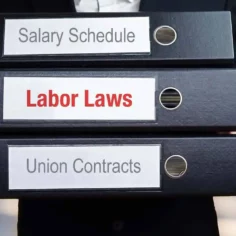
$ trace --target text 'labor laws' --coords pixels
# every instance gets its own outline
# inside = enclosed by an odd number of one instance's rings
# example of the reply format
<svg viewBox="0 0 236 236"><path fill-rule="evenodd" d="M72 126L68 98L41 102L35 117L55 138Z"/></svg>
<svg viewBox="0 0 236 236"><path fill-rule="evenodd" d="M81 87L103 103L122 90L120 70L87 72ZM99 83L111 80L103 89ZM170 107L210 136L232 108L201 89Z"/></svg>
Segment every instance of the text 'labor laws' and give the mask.
<svg viewBox="0 0 236 236"><path fill-rule="evenodd" d="M80 94L82 98L83 96L84 103L84 107L131 107L132 105L132 95L129 93L124 94L106 93L99 93L91 95L89 91L90 90L85 90L83 94L76 93L70 94L66 93L60 94L53 92L53 90L49 90L48 93L41 93L36 95L32 95L31 90L27 90L26 95L26 101L27 107L76 107L77 105L77 101L80 97Z"/></svg>

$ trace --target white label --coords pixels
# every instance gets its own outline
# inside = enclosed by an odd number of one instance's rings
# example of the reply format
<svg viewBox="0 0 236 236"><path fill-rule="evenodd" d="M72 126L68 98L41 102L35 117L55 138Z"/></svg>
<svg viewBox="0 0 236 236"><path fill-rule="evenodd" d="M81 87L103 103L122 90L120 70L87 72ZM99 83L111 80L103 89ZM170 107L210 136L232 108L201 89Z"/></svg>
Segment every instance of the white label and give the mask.
<svg viewBox="0 0 236 236"><path fill-rule="evenodd" d="M155 78L78 78L56 77L6 77L4 80L3 120L156 120L155 103Z"/></svg>
<svg viewBox="0 0 236 236"><path fill-rule="evenodd" d="M21 146L9 146L9 189L14 190L23 189L27 190L38 189L76 189L129 188L160 188L160 145L144 145L110 146L105 146Z"/></svg>
<svg viewBox="0 0 236 236"><path fill-rule="evenodd" d="M149 29L150 25L149 21L149 17L125 17L113 18L76 18L42 19L9 19L5 20L4 55L42 55L65 54L83 54L126 53L150 53L150 34Z"/></svg>

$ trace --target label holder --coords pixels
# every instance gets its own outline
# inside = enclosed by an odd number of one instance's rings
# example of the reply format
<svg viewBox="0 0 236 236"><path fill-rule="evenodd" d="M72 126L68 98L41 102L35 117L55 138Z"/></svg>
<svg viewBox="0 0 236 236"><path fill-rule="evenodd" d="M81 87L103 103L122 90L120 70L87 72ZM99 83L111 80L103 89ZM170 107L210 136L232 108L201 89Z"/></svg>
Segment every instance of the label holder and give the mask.
<svg viewBox="0 0 236 236"><path fill-rule="evenodd" d="M71 56L69 57L84 56L94 58L101 57L120 56L121 58L124 56L134 56L134 57L143 55L144 56L148 56L152 55L152 35L150 31L151 27L151 21L150 16L146 15L141 15L135 14L131 16L129 15L122 15L124 14L116 16L115 15L103 16L90 16L70 17L72 16L66 17L58 17L54 18L50 17L42 17L38 18L32 17L17 18L11 17L4 17L3 31L2 46L2 52L1 54L2 58L13 58L30 57L34 56L35 57L51 57L49 58L58 57L66 57ZM41 53L33 54L6 54L5 52L6 30L6 21L11 20L36 20L40 19L44 20L65 19L86 19L86 18L90 19L103 18L118 18L116 19L123 18L148 18L149 30L149 52L123 52L117 53L119 52L95 53L55 53L47 53L39 54Z"/></svg>
<svg viewBox="0 0 236 236"><path fill-rule="evenodd" d="M156 191L162 191L163 185L162 187L163 177L163 168L162 161L163 159L162 154L163 152L162 147L163 149L162 144L156 144L152 143L146 144L144 142L138 143L124 143L116 144L115 142L111 144L106 143L99 143L99 141L95 144L88 143L84 144L70 144L66 145L60 144L54 144L50 145L42 144L35 145L31 144L28 145L14 144L11 141L11 144L7 144L7 153L8 159L7 157L8 171L8 184L7 182L8 191L13 193L16 192L23 192L21 191L28 192L53 192L57 193L64 192L73 192L86 193L86 192L91 194L100 192L107 193L120 193L127 192L125 193L132 192L144 192L142 193ZM120 146L147 146L154 146L159 147L159 183L159 187L141 187L109 188L49 188L41 189L43 188L25 189L11 189L10 186L10 174L9 167L10 169L9 158L9 149L12 147L48 147L69 147L67 148L74 147L104 147L111 146L115 147Z"/></svg>
<svg viewBox="0 0 236 236"><path fill-rule="evenodd" d="M2 118L2 122L8 124L12 124L16 123L25 124L31 123L36 124L55 124L66 123L70 124L74 123L79 124L90 124L94 123L99 124L105 124L103 123L110 124L108 123L116 124L120 124L125 123L129 124L136 123L143 123L143 122L151 124L151 123L156 124L158 120L157 111L157 107L159 106L158 101L158 81L157 83L158 78L157 77L149 76L144 76L136 77L132 76L126 77L120 76L116 77L112 76L110 79L114 79L121 78L125 80L126 78L129 79L154 79L155 83L154 96L155 101L154 102L155 110L154 115L154 119L152 120L138 119L101 119L103 120L95 119L42 119L4 119L4 101L5 91L4 86L5 78L17 77L21 77L25 78L30 77L34 78L34 76L4 76L1 82L2 86L1 85L2 93L2 112L1 116ZM46 77L55 78L55 77L62 78L66 78L68 77L64 76L43 76L40 78L48 78ZM77 78L85 79L88 77L86 76L70 76L69 78ZM91 78L104 79L102 78L106 78L102 76L91 76Z"/></svg>

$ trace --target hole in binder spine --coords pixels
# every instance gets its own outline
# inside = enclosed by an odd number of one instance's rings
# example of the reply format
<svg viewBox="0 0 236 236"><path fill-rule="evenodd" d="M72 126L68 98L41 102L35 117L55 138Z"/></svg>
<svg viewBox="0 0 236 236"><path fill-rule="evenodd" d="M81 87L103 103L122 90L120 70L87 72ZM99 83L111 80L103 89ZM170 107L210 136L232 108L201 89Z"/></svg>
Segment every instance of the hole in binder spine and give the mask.
<svg viewBox="0 0 236 236"><path fill-rule="evenodd" d="M187 169L187 161L181 156L177 155L173 155L166 160L165 165L165 171L168 176L172 178L180 178L186 173Z"/></svg>
<svg viewBox="0 0 236 236"><path fill-rule="evenodd" d="M176 41L177 37L177 33L176 32L172 27L168 26L159 26L154 32L154 38L157 43L163 46L168 46L172 44Z"/></svg>
<svg viewBox="0 0 236 236"><path fill-rule="evenodd" d="M182 101L182 96L179 90L170 87L163 90L160 94L159 100L161 105L166 109L169 110L174 110L178 108L181 105Z"/></svg>

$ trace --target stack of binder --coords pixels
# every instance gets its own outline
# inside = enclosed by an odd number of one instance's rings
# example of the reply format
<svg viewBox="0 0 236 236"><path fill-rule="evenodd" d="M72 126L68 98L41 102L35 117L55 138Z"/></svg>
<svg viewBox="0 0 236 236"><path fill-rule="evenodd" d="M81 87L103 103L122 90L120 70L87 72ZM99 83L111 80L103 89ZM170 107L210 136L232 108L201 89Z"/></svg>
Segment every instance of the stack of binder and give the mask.
<svg viewBox="0 0 236 236"><path fill-rule="evenodd" d="M231 16L230 12L192 12L172 13L115 13L58 14L25 15L9 14L0 15L1 42L0 73L1 106L0 115L0 181L0 198L18 198L43 196L146 195L168 196L175 195L236 195L236 158L236 137L219 133L230 132L236 128L236 72L234 68L234 49Z"/></svg>

